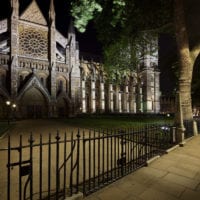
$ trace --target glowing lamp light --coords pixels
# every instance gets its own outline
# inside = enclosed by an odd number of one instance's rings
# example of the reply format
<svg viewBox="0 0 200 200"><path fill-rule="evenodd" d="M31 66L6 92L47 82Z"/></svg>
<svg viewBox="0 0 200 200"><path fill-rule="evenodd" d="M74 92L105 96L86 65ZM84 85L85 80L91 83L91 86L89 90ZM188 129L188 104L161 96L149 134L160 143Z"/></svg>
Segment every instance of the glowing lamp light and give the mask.
<svg viewBox="0 0 200 200"><path fill-rule="evenodd" d="M12 103L10 101L6 101L6 105L10 106L9 105Z"/></svg>

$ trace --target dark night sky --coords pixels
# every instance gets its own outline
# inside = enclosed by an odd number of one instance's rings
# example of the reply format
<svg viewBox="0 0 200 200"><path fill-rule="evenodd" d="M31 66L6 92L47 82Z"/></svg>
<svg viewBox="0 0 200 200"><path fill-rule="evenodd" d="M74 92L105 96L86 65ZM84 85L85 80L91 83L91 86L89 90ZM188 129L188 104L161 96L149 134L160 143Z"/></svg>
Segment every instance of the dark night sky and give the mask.
<svg viewBox="0 0 200 200"><path fill-rule="evenodd" d="M176 81L175 70L171 67L173 62L174 64L177 60L177 54L175 38L174 38L171 36L164 34L160 36L159 43L159 68L161 73L160 74L160 87L163 94L171 95L176 87L177 90L176 85Z"/></svg>

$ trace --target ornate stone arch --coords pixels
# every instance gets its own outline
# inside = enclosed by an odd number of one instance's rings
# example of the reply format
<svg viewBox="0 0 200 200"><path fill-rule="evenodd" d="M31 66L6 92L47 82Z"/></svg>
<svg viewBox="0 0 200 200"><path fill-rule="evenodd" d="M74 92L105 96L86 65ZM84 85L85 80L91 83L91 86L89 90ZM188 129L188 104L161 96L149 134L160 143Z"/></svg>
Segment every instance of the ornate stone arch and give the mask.
<svg viewBox="0 0 200 200"><path fill-rule="evenodd" d="M17 100L19 103L18 107L19 113L18 112L19 117L22 116L29 118L41 118L48 117L49 113L49 106L51 102L51 98L48 92L41 83L38 78L34 75L27 81L27 82L22 89L21 89L17 98Z"/></svg>
<svg viewBox="0 0 200 200"><path fill-rule="evenodd" d="M56 77L56 87L57 95L58 95L63 92L67 92L68 91L68 87L69 85L68 81L66 77L62 75L60 75Z"/></svg>
<svg viewBox="0 0 200 200"><path fill-rule="evenodd" d="M37 88L46 98L49 103L51 101L51 97L50 97L49 93L45 87L44 89L44 87L35 75L33 75L29 80L20 91L18 95L17 99L20 100L23 94L29 89L33 87Z"/></svg>

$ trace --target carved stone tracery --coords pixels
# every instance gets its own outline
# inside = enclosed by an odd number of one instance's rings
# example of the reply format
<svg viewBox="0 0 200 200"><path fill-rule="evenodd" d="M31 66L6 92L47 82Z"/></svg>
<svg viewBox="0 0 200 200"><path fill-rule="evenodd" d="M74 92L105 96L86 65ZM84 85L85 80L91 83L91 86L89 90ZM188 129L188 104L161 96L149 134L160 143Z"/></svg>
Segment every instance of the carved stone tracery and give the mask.
<svg viewBox="0 0 200 200"><path fill-rule="evenodd" d="M47 39L47 31L37 30L33 28L32 28L20 26L20 34L19 39L20 43L20 51L19 49L20 54L29 57L35 57L45 59L47 59L48 54Z"/></svg>

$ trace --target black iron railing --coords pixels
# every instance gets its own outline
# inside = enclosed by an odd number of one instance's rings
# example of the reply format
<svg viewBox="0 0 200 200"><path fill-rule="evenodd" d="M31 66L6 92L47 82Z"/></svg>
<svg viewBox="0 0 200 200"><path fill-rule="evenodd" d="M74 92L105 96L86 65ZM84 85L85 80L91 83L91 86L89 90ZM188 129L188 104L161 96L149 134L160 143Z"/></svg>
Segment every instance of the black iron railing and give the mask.
<svg viewBox="0 0 200 200"><path fill-rule="evenodd" d="M155 156L165 153L165 150L171 147L176 143L175 136L175 132L169 125L151 125L142 128L121 130L98 130L80 131L62 134L57 133L56 135L49 134L47 138L41 135L34 140L33 135L29 135L28 144L22 135L19 138L19 143L16 147L12 143L12 138L8 136L8 148L0 149L0 154L7 158L7 165L1 166L1 177L6 180L7 185L0 188L3 190L7 189L5 196L6 200L19 199L64 199L80 191L85 195L95 191L128 174L145 165L148 160Z"/></svg>
<svg viewBox="0 0 200 200"><path fill-rule="evenodd" d="M185 135L185 139L192 137L194 135L193 128L193 120L184 120Z"/></svg>
<svg viewBox="0 0 200 200"><path fill-rule="evenodd" d="M200 133L200 118L198 117L194 118L194 120L195 120L197 124L197 130L199 135Z"/></svg>

